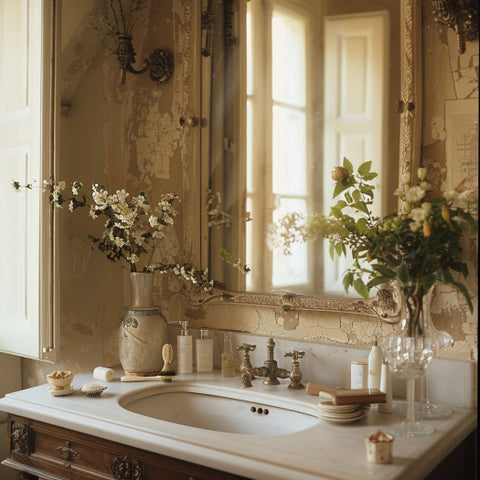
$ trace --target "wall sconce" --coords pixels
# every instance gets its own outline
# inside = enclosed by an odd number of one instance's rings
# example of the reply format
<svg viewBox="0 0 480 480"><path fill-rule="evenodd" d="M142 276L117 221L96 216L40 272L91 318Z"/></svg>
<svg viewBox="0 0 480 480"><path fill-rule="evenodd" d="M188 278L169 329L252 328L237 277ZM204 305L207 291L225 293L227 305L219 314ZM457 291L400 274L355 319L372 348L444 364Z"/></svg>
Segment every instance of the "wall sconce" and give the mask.
<svg viewBox="0 0 480 480"><path fill-rule="evenodd" d="M472 41L478 38L479 31L478 10L478 0L433 0L433 15L436 22L444 24L453 29L457 35L458 49L461 55L465 52L465 41Z"/></svg>
<svg viewBox="0 0 480 480"><path fill-rule="evenodd" d="M146 0L102 0L99 6L99 17L91 26L102 35L107 47L116 55L121 72L120 85L125 84L127 71L136 75L148 72L151 79L159 85L166 84L174 72L174 63L172 54L166 49L155 49L139 69L135 69L136 55L132 42L134 30L149 18L155 5L149 8L150 3Z"/></svg>
<svg viewBox="0 0 480 480"><path fill-rule="evenodd" d="M151 79L155 82L161 85L167 83L174 71L174 64L172 54L164 49L155 49L149 57L144 62L144 66L137 71L133 66L135 60L136 54L133 47L131 35L118 35L117 40L118 44L116 52L117 58L121 71L120 85L124 84L126 80L126 71L130 72L134 74L141 74L148 71Z"/></svg>

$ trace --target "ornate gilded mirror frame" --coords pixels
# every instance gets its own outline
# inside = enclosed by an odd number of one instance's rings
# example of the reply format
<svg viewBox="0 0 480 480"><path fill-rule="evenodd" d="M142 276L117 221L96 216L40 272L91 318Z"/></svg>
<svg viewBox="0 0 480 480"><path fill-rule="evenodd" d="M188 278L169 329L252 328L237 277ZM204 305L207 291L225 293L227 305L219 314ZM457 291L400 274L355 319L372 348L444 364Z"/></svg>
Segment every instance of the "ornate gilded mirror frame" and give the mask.
<svg viewBox="0 0 480 480"><path fill-rule="evenodd" d="M418 107L421 103L421 0L400 0L400 29L401 93L397 105L397 112L400 116L399 169L400 178L404 179L419 166L419 162L421 135L421 112ZM342 311L371 316L376 315L365 301L359 298L331 297L314 297L295 294L270 294L228 291L208 298L206 302L218 302L248 306L262 306L279 308L285 313L297 310L308 310L328 312Z"/></svg>

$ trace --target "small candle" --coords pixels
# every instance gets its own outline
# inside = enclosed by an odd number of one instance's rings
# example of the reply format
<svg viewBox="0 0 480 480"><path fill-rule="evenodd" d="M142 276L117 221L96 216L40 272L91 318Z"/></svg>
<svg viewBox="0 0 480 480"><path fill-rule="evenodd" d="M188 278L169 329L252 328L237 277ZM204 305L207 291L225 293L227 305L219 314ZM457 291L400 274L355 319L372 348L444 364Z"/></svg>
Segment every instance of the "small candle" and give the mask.
<svg viewBox="0 0 480 480"><path fill-rule="evenodd" d="M371 435L365 439L366 448L367 452L367 461L374 463L390 463L392 460L392 453L394 436L387 434L379 430Z"/></svg>

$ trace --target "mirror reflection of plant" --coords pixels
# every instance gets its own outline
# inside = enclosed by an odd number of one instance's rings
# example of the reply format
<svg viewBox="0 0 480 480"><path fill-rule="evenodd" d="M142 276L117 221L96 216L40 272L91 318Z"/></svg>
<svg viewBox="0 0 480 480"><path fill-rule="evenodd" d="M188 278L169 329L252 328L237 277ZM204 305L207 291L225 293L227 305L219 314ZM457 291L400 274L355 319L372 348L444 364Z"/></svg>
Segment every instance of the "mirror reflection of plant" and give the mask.
<svg viewBox="0 0 480 480"><path fill-rule="evenodd" d="M222 202L220 192L213 192L210 188L207 191L207 206L206 206L208 222L208 227L223 228L228 228L231 224L231 215L227 213L221 209L221 204Z"/></svg>
<svg viewBox="0 0 480 480"><path fill-rule="evenodd" d="M352 286L363 298L368 298L370 290L392 280L397 280L409 304L415 312L420 312L422 299L428 289L436 283L452 285L462 293L471 312L473 308L469 293L460 279L468 276L467 264L462 259L461 241L469 229L473 234L477 227L477 216L476 196L472 191L460 187L443 195L433 196L429 183L426 179L426 169L419 168L416 183L404 182L405 187L394 192L403 202L402 211L392 213L382 218L372 214L374 187L369 182L378 175L371 171L371 162L366 162L359 166L356 173L349 159L344 159L343 166L337 166L331 174L335 182L333 198L339 198L328 216L316 213L309 214L300 230L300 237L304 241L327 237L330 242L330 257L345 255L350 251L353 261L352 266L344 273L343 284L346 291ZM298 231L285 236L282 243L296 241Z"/></svg>
<svg viewBox="0 0 480 480"><path fill-rule="evenodd" d="M145 193L134 196L122 189L110 194L102 185L92 184L91 195L83 192L83 184L75 180L68 189L65 180L55 183L45 180L43 186L49 193L50 203L57 208L62 208L66 205L70 212L87 207L90 219L103 221L104 230L100 236L88 235L92 242L110 261L126 264L131 272L141 271L166 273L171 272L199 286L206 291L210 291L213 286L213 281L208 280L207 270L198 269L192 263L181 264L152 262L156 249L166 233L167 229L172 228L178 212L175 207L175 203L181 201L175 193L168 193L161 195L160 200L156 205L151 206ZM22 185L14 180L13 187L18 191L23 188L32 189L33 184ZM146 261L140 261L146 257Z"/></svg>
<svg viewBox="0 0 480 480"><path fill-rule="evenodd" d="M207 191L207 205L206 207L208 223L208 228L229 228L231 224L231 215L221 209L221 205L222 201L220 192L213 192L210 188ZM223 248L219 248L219 254L223 261L224 262L239 270L245 274L251 271L250 267L242 262L238 255L234 252L230 252Z"/></svg>

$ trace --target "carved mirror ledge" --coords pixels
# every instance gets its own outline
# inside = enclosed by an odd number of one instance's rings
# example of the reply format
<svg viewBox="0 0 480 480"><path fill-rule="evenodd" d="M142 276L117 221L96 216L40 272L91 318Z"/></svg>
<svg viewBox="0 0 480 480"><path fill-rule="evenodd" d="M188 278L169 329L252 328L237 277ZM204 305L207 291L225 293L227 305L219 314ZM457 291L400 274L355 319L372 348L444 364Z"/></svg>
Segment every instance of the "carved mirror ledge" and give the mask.
<svg viewBox="0 0 480 480"><path fill-rule="evenodd" d="M396 105L397 113L400 117L399 148L399 179L404 177L417 169L420 155L421 127L420 109L416 107L421 104L421 0L400 0L400 97ZM202 305L225 304L276 308L286 312L292 310L309 310L321 312L349 312L369 317L376 317L375 313L367 302L360 298L337 295L319 296L313 296L294 293L257 293L246 291L230 291L226 290L204 300ZM208 49L208 7L202 17L202 23L204 48ZM206 234L202 233L202 244L205 245ZM202 260L205 260L205 248L202 246ZM202 188L207 184L204 173ZM211 0L205 0L205 5L210 5ZM206 205L206 198L201 204ZM203 228L204 233L209 228Z"/></svg>

